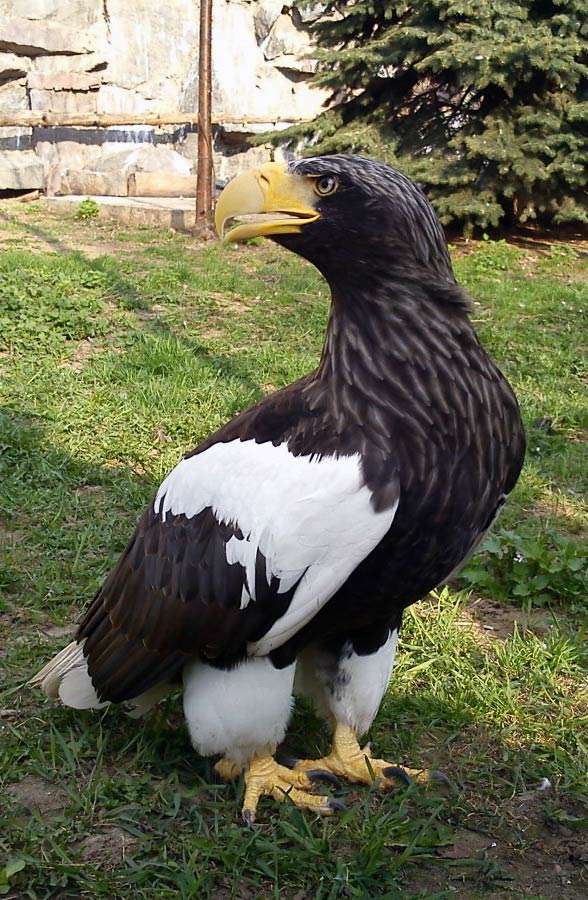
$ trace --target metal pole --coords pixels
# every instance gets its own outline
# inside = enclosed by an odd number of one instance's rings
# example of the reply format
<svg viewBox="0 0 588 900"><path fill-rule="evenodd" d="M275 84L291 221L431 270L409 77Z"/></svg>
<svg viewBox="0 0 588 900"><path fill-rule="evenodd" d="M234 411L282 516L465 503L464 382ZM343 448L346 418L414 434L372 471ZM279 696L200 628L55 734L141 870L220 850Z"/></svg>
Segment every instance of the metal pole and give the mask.
<svg viewBox="0 0 588 900"><path fill-rule="evenodd" d="M212 229L213 170L211 114L211 49L212 27L212 0L200 0L199 63L198 120L196 211L196 232L202 233Z"/></svg>

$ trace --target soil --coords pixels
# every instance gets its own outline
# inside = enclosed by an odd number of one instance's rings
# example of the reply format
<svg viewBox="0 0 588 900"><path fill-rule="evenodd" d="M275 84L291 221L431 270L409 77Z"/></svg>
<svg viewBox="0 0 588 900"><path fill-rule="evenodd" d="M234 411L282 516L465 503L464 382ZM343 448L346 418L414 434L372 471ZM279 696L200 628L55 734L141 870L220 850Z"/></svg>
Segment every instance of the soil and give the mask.
<svg viewBox="0 0 588 900"><path fill-rule="evenodd" d="M75 845L79 852L83 861L100 870L111 870L123 864L137 843L137 839L120 828L113 826L109 826L85 837Z"/></svg>
<svg viewBox="0 0 588 900"><path fill-rule="evenodd" d="M435 893L444 890L465 900L513 900L520 897L529 900L585 900L588 896L588 833L574 830L552 818L554 808L562 818L581 818L582 810L575 810L572 801L565 810L556 799L551 788L516 796L500 806L500 819L496 834L474 830L462 829L455 833L452 845L440 851L438 856L447 861L447 867L427 863L416 875L409 874L406 889Z"/></svg>
<svg viewBox="0 0 588 900"><path fill-rule="evenodd" d="M504 640L512 636L516 627L520 633L529 630L540 635L546 635L553 626L553 617L548 611L539 609L527 610L502 604L496 601L477 597L473 597L463 614L462 621L474 628L478 639L483 643L495 640Z"/></svg>
<svg viewBox="0 0 588 900"><path fill-rule="evenodd" d="M27 775L18 783L9 785L6 789L8 795L16 806L16 811L25 815L30 815L34 813L39 813L45 818L58 817L68 805L67 793L65 789L42 778L34 775Z"/></svg>

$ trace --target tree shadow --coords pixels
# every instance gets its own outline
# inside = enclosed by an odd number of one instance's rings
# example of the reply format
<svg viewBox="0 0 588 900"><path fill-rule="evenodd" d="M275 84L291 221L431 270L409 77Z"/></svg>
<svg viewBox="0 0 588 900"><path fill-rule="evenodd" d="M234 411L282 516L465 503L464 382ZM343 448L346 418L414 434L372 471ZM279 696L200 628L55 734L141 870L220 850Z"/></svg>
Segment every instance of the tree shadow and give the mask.
<svg viewBox="0 0 588 900"><path fill-rule="evenodd" d="M142 329L147 333L173 337L185 350L213 368L216 374L226 379L239 379L251 395L258 399L264 394L260 383L252 377L246 366L240 364L237 358L216 351L212 352L195 338L187 336L184 329L176 328L156 315L145 315L153 310L154 304L159 302L148 297L141 293L128 277L113 269L111 262L117 258L107 254L95 258L91 258L48 230L34 223L23 222L0 209L0 220L16 225L39 240L43 241L55 252L63 256L72 258L81 263L88 272L100 274L105 280L105 293L126 309L137 314L137 321Z"/></svg>
<svg viewBox="0 0 588 900"><path fill-rule="evenodd" d="M147 475L138 475L125 466L102 466L87 462L52 445L46 440L44 422L34 410L26 409L16 410L0 406L0 524L5 561L2 566L3 580L0 584L1 610L11 610L20 619L33 613L34 620L64 612L64 604L84 603L84 590L89 597L118 553L124 548L134 521L156 488L154 480ZM79 591L76 582L78 577L81 583Z"/></svg>

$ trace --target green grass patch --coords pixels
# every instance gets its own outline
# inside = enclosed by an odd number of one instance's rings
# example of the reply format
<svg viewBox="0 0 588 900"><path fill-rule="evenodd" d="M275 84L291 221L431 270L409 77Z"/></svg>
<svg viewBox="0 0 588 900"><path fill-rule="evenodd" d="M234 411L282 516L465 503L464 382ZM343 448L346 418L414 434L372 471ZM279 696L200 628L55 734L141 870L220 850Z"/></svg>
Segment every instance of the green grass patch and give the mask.
<svg viewBox="0 0 588 900"><path fill-rule="evenodd" d="M238 811L242 787L216 784L209 761L197 758L190 746L176 697L142 722L129 721L120 710L81 713L47 704L22 683L68 639L66 632L122 550L138 516L160 481L183 454L243 407L310 370L318 361L328 312L328 289L309 265L268 243L245 247L195 246L187 237L154 229L118 228L100 219L54 219L34 205L0 213L0 442L0 893L10 897L207 898L372 898L500 900L511 897L580 900L588 810L588 653L586 635L588 504L588 292L582 248L558 245L534 256L505 242L482 241L456 256L457 274L476 300L474 316L483 341L516 387L529 433L529 455L523 476L496 529L456 584L408 611L396 672L371 735L377 754L395 761L447 771L455 790L414 785L385 796L374 790L342 788L349 812L326 822L265 801L253 831L239 826ZM328 732L307 708L296 711L285 751L316 756L328 747Z"/></svg>

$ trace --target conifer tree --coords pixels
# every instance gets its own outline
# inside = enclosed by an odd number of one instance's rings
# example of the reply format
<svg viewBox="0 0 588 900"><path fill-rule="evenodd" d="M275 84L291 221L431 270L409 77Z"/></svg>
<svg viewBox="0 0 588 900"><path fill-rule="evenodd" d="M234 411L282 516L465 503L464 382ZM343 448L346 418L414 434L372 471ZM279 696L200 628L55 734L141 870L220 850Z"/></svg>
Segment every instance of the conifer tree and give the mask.
<svg viewBox="0 0 588 900"><path fill-rule="evenodd" d="M304 152L359 152L380 156L399 166L424 187L445 223L454 221L481 228L536 220L545 223L588 223L588 0L493 0L492 4L471 0L415 0L411 3L386 0L335 0L321 4L324 11L312 26L318 44L320 65L315 81L332 90L332 106L313 123L286 132L291 144L302 137L311 139Z"/></svg>

